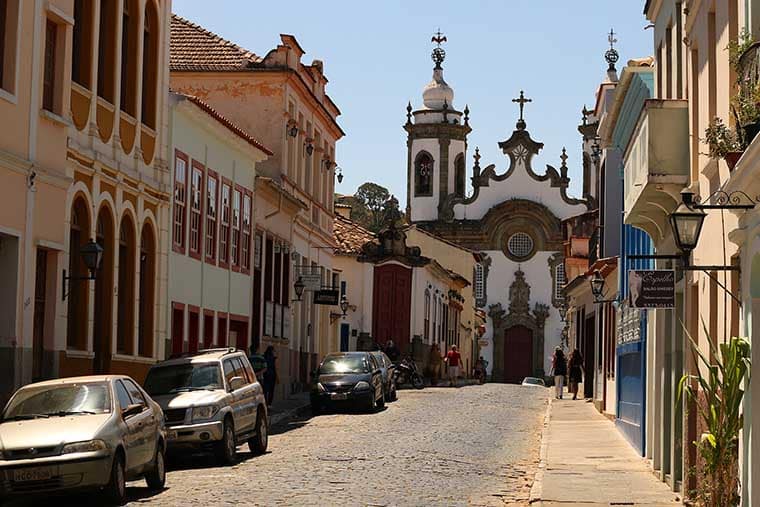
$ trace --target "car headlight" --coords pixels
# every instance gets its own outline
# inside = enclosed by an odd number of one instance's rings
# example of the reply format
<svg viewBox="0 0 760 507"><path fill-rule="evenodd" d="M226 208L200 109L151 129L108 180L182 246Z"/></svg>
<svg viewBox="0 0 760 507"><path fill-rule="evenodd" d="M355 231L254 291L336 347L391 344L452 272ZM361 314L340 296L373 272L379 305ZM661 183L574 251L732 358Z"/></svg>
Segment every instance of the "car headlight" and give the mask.
<svg viewBox="0 0 760 507"><path fill-rule="evenodd" d="M322 393L327 392L324 386L319 382L317 382L316 387L317 391Z"/></svg>
<svg viewBox="0 0 760 507"><path fill-rule="evenodd" d="M99 451L107 449L106 443L102 440L95 440L65 444L62 450L62 454Z"/></svg>
<svg viewBox="0 0 760 507"><path fill-rule="evenodd" d="M194 407L192 410L192 417L191 415L193 421L198 420L206 420L211 418L219 411L219 407L215 405L204 406Z"/></svg>
<svg viewBox="0 0 760 507"><path fill-rule="evenodd" d="M368 382L364 381L360 381L355 385L354 389L357 390L368 390L370 389L370 385Z"/></svg>

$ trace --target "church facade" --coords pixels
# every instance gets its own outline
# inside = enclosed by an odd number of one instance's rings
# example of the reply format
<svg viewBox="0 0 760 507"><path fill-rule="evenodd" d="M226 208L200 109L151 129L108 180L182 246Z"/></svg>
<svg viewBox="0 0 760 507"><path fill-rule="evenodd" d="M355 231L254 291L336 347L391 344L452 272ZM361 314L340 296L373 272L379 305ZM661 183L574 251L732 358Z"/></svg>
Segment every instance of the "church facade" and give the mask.
<svg viewBox="0 0 760 507"><path fill-rule="evenodd" d="M415 111L409 103L405 128L408 134L407 201L407 219L417 227L451 242L479 253L481 259L473 274L473 287L477 306L486 311L489 317L479 353L489 362L489 373L494 381L518 382L527 376L547 377L551 371L551 356L555 347L562 345L564 328L559 309L563 303L562 289L566 281L564 276L562 220L587 212L591 206L589 202L568 196L567 157L563 148L559 170L548 165L542 174L532 168L532 161L544 145L531 139L522 110L529 100L520 91L520 97L512 100L520 106L520 117L510 138L498 143L508 161L506 169L497 169L495 163L481 169L480 156L476 147L469 182L466 168L468 135L471 131L468 107L459 112L454 106L454 92L444 80L442 64L446 54L439 45L446 39L439 34L432 39L438 46L433 51L433 79L423 90L423 106ZM436 340L433 335L422 340Z"/></svg>

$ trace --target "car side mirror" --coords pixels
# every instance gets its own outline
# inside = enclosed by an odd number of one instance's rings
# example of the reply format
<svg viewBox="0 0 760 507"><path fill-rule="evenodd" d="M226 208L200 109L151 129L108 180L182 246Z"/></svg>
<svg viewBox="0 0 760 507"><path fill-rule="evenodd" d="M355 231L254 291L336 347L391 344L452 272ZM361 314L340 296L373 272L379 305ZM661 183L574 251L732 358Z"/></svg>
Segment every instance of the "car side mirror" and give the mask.
<svg viewBox="0 0 760 507"><path fill-rule="evenodd" d="M245 380L243 377L237 376L235 377L234 377L229 381L230 391L234 391L241 388L245 385Z"/></svg>
<svg viewBox="0 0 760 507"><path fill-rule="evenodd" d="M129 404L126 408L122 409L122 417L125 419L134 415L140 414L143 410L143 406L140 404Z"/></svg>

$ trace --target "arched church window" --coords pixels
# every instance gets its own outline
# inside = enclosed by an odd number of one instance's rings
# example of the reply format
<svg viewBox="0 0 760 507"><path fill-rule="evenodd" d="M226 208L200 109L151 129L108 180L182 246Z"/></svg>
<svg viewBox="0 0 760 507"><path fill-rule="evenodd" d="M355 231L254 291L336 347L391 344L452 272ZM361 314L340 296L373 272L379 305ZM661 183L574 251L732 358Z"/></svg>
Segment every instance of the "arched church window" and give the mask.
<svg viewBox="0 0 760 507"><path fill-rule="evenodd" d="M433 191L433 187L432 183L433 179L433 158L426 152L421 152L417 157L415 161L415 196L432 196Z"/></svg>
<svg viewBox="0 0 760 507"><path fill-rule="evenodd" d="M455 163L455 184L454 191L456 196L461 198L465 198L466 178L466 174L465 163L463 153L457 156Z"/></svg>
<svg viewBox="0 0 760 507"><path fill-rule="evenodd" d="M526 233L522 232L518 232L509 237L508 243L508 250L511 255L517 258L525 258L533 254L534 244L532 237Z"/></svg>

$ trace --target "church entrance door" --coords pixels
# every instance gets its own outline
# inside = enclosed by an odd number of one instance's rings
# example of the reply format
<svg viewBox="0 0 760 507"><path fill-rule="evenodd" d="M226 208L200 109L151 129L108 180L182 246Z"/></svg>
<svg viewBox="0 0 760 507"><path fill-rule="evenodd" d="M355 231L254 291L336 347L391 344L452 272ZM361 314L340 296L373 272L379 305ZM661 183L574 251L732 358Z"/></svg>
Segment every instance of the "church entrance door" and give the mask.
<svg viewBox="0 0 760 507"><path fill-rule="evenodd" d="M520 325L516 325L505 330L504 357L504 381L508 383L521 383L524 378L533 375L533 331L527 327Z"/></svg>
<svg viewBox="0 0 760 507"><path fill-rule="evenodd" d="M373 339L383 346L388 340L392 340L404 354L409 350L410 336L411 283L412 272L410 268L395 264L374 267L373 307Z"/></svg>

